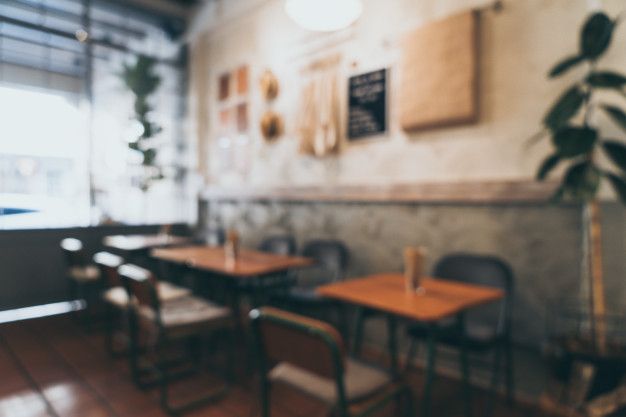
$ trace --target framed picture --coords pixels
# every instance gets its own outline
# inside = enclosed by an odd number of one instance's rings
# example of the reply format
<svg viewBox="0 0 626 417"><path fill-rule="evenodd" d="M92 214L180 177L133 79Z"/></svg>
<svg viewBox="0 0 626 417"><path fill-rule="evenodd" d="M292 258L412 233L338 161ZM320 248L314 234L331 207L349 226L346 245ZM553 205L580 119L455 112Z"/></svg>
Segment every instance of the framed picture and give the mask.
<svg viewBox="0 0 626 417"><path fill-rule="evenodd" d="M348 139L352 141L363 139L382 134L386 132L388 127L387 112L387 87L388 69L382 69L375 71L349 77L348 88Z"/></svg>
<svg viewBox="0 0 626 417"><path fill-rule="evenodd" d="M230 73L225 73L219 76L218 86L218 90L219 94L218 95L219 101L223 101L227 100L230 96L230 83L231 77Z"/></svg>

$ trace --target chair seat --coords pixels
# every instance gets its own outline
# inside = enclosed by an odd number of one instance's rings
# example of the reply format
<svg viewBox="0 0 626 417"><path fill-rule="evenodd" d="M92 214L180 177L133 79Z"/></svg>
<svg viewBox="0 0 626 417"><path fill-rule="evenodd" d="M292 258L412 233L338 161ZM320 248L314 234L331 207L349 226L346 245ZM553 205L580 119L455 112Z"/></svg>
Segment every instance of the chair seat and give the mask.
<svg viewBox="0 0 626 417"><path fill-rule="evenodd" d="M230 308L224 307L193 296L187 296L164 301L161 305L160 317L163 328L168 336L175 337L196 333L212 328L223 327L231 322L233 316ZM139 312L140 316L149 322L154 323L154 310L146 307L140 307Z"/></svg>
<svg viewBox="0 0 626 417"><path fill-rule="evenodd" d="M90 282L97 281L100 276L100 271L96 266L92 265L88 265L84 266L74 266L69 269L69 277L78 282Z"/></svg>
<svg viewBox="0 0 626 417"><path fill-rule="evenodd" d="M272 381L285 383L329 404L336 404L337 400L336 384L334 380L317 375L299 367L284 362L279 364L270 371L269 377ZM344 379L347 401L352 402L361 401L374 394L392 381L391 377L387 372L350 358L346 362Z"/></svg>
<svg viewBox="0 0 626 417"><path fill-rule="evenodd" d="M465 344L466 349L477 351L491 348L499 339L498 335L494 333L493 326L474 324L466 327L465 334L461 333L454 321L447 321L437 325L436 329L437 335L437 342L448 345L459 347ZM430 329L427 325L419 323L409 327L407 331L410 336L419 339L426 339L429 335Z"/></svg>
<svg viewBox="0 0 626 417"><path fill-rule="evenodd" d="M159 299L164 302L183 297L189 296L192 293L189 289L177 286L167 282L159 282L157 288ZM105 301L119 308L123 308L127 307L129 298L127 292L123 287L119 286L119 287L110 288L104 292L103 297Z"/></svg>

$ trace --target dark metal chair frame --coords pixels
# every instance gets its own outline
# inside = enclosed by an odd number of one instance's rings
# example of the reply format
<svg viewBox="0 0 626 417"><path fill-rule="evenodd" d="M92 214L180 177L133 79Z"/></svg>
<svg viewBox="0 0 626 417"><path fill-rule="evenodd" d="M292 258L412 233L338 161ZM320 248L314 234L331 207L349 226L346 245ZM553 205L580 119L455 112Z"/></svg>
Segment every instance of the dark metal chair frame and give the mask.
<svg viewBox="0 0 626 417"><path fill-rule="evenodd" d="M158 356L160 351L171 342L163 325L160 312L161 306L156 287L156 278L152 272L133 265L123 265L119 268L119 272L129 296L137 304L129 309L129 323L131 338L129 359L132 377L135 384L141 388L148 388L158 384L160 392L160 402L163 409L170 415L177 415L203 405L223 398L229 390L233 375L232 367L234 366L233 349L228 349L229 364L228 376L224 378L224 384L212 390L209 394L180 405L173 405L170 400L169 385L176 379L189 374L189 372L179 372L174 374L168 370L172 365L176 365L180 362L164 362L156 361L146 368L139 366L139 356L144 350L139 345L140 319L136 310L137 305L145 305L151 308L154 312L154 321L157 331L157 337L153 350ZM234 346L233 329L228 329L230 336L230 341ZM156 375L156 381L144 379L149 374ZM192 372L198 371L197 367Z"/></svg>
<svg viewBox="0 0 626 417"><path fill-rule="evenodd" d="M71 277L68 273L69 285L69 294L72 301L80 299L84 299L86 303L84 310L85 316L84 315L86 328L91 330L93 318L93 309L99 284L98 280L91 282L89 281L81 282ZM80 239L68 237L64 239L59 243L65 259L67 269L75 267L79 267L83 268L88 266L87 257L85 252L83 243Z"/></svg>
<svg viewBox="0 0 626 417"><path fill-rule="evenodd" d="M105 289L111 289L115 287L125 288L117 269L124 263L124 259L117 255L107 252L99 252L94 255L93 259L95 264L100 270L101 280ZM120 325L128 321L123 319L127 316L127 308L120 309L110 303L105 302L105 314L104 318L105 324L105 349L113 356L128 353L127 349L116 352L114 345L115 323L116 315L120 315ZM127 334L127 344L130 340L130 335Z"/></svg>
<svg viewBox="0 0 626 417"><path fill-rule="evenodd" d="M433 274L435 278L471 283L472 279L465 276L453 276L448 269L466 265L472 262L482 263L489 266L498 272L499 277L490 281L501 281L499 287L504 290L505 296L500 303L499 313L496 327L493 338L486 342L473 339L467 332L468 313L457 317L457 322L444 328L435 326L431 329L439 334L435 337L439 343L454 347L462 351L462 358L461 365L463 374L467 373L466 378L469 379L469 365L466 353L494 350L494 355L491 385L492 395L495 395L499 383L500 369L503 353L505 357L505 376L506 398L509 405L514 403L514 388L513 357L511 339L511 320L514 283L514 276L511 267L498 257L478 255L466 253L454 253L444 256L435 266ZM406 361L407 366L410 366L411 361L416 354L417 338L408 331L411 341ZM493 396L485 411L485 415L491 415L494 407L494 400ZM481 285L488 285L483 278Z"/></svg>
<svg viewBox="0 0 626 417"><path fill-rule="evenodd" d="M262 323L267 322L282 326L316 340L322 341L330 353L332 358L337 396L337 403L333 410L337 417L366 417L381 409L395 399L399 402L404 401L405 409L405 416L414 416L412 393L409 387L401 381L392 382L393 386L391 390L387 391L379 400L366 405L359 413L350 413L350 406L354 405L347 399L344 381L344 367L345 351L341 338L336 331L330 332L331 327L321 322L269 307L250 311L251 323L255 340L260 377L261 417L270 417L270 399L271 383L267 377L270 361L277 358L268 358L263 341Z"/></svg>
<svg viewBox="0 0 626 417"><path fill-rule="evenodd" d="M342 241L334 239L313 239L305 243L302 250L302 256L312 258L316 260L316 264L327 270L332 274L329 278L315 284L317 285L340 281L344 279L350 260L350 251ZM345 338L348 333L348 326L346 312L343 304L320 296L311 299L303 300L291 295L289 290L298 288L296 277L292 286L285 291L276 295L272 300L272 304L280 307L300 313L308 312L306 313L319 312L321 308L332 309L335 313L342 334ZM332 247L336 252L339 263L336 268L330 267L319 254L318 249Z"/></svg>

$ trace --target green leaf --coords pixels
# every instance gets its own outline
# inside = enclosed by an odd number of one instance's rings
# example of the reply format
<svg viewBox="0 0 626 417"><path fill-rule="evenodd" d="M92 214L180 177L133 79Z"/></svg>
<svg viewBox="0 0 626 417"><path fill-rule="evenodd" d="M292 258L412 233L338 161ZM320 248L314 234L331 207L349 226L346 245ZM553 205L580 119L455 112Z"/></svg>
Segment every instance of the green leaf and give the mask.
<svg viewBox="0 0 626 417"><path fill-rule="evenodd" d="M565 124L578 112L584 101L585 95L583 91L576 85L565 92L561 96L545 116L543 121L546 126L553 131L555 131Z"/></svg>
<svg viewBox="0 0 626 417"><path fill-rule="evenodd" d="M556 77L566 72L583 61L584 61L585 57L578 55L580 56L573 56L566 58L557 64L551 69L549 73L549 77L552 78Z"/></svg>
<svg viewBox="0 0 626 417"><path fill-rule="evenodd" d="M585 161L572 165L566 173L564 180L565 192L569 195L578 200L583 200L587 201L592 199L596 194L599 187L600 179L600 170L589 161Z"/></svg>
<svg viewBox="0 0 626 417"><path fill-rule="evenodd" d="M157 150L154 148L149 148L143 151L143 165L146 166L153 166L157 155Z"/></svg>
<svg viewBox="0 0 626 417"><path fill-rule="evenodd" d="M626 113L618 107L610 105L603 105L602 107L608 114L613 121L617 124L626 132Z"/></svg>
<svg viewBox="0 0 626 417"><path fill-rule="evenodd" d="M613 163L619 167L622 171L626 172L626 145L617 141L612 140L608 141L604 141L603 146L605 151Z"/></svg>
<svg viewBox="0 0 626 417"><path fill-rule="evenodd" d="M557 166L561 159L557 153L546 158L543 162L538 171L537 176L537 180L541 181L545 180L550 171L551 171Z"/></svg>
<svg viewBox="0 0 626 417"><path fill-rule="evenodd" d="M606 176L622 203L626 205L626 182L623 178L616 175L612 173L605 173Z"/></svg>
<svg viewBox="0 0 626 417"><path fill-rule="evenodd" d="M604 71L602 72L595 72L589 75L586 80L591 86L601 88L620 88L626 84L626 76L614 72L608 71Z"/></svg>
<svg viewBox="0 0 626 417"><path fill-rule="evenodd" d="M557 153L562 157L568 158L582 155L591 151L597 139L597 131L594 129L586 127L564 127L566 128L559 129L553 137L553 143L557 149Z"/></svg>
<svg viewBox="0 0 626 417"><path fill-rule="evenodd" d="M580 47L581 55L588 59L594 60L604 53L610 44L614 27L614 23L604 12L598 12L589 17L589 18L584 25L581 35Z"/></svg>

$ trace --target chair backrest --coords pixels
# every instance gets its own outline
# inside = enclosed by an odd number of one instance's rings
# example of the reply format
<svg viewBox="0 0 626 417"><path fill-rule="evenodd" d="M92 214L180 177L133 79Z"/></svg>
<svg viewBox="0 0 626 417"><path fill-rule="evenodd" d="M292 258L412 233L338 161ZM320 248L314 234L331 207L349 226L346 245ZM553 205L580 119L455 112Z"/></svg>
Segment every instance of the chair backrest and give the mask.
<svg viewBox="0 0 626 417"><path fill-rule="evenodd" d="M118 269L124 262L123 258L108 252L98 252L93 256L94 263L97 265L101 272L101 276L104 280L106 286L110 288L121 286L123 285L119 274Z"/></svg>
<svg viewBox="0 0 626 417"><path fill-rule="evenodd" d="M342 280L345 276L349 261L349 251L346 245L341 240L327 239L319 239L307 242L304 247L302 252L303 256L313 258L316 262L316 264L325 270L328 275L327 280L334 281Z"/></svg>
<svg viewBox="0 0 626 417"><path fill-rule="evenodd" d="M212 228L206 229L198 230L195 234L193 239L195 243L204 245L217 246L221 246L226 242L226 237L224 229L220 228Z"/></svg>
<svg viewBox="0 0 626 417"><path fill-rule="evenodd" d="M268 363L285 362L304 369L323 377L338 380L342 385L345 356L345 349L340 335L336 329L326 323L270 307L265 307L251 311L250 315L258 349L260 353L260 359L263 366L262 370L266 372Z"/></svg>
<svg viewBox="0 0 626 417"><path fill-rule="evenodd" d="M62 250L65 257L66 263L68 267L81 267L87 265L83 244L79 239L73 238L66 238L61 241L60 245Z"/></svg>
<svg viewBox="0 0 626 417"><path fill-rule="evenodd" d="M263 252L267 252L282 255L294 255L297 250L297 246L296 241L294 237L290 235L277 235L273 236L270 236L264 239L260 244L258 249Z"/></svg>
<svg viewBox="0 0 626 417"><path fill-rule="evenodd" d="M445 256L436 263L433 272L433 277L498 288L505 292L505 296L502 302L475 308L466 314L466 328L471 332L472 328L480 328L484 331L488 325L497 334L502 334L510 331L510 324L514 283L514 278L512 270L506 262L498 257L465 253L453 253Z"/></svg>
<svg viewBox="0 0 626 417"><path fill-rule="evenodd" d="M152 309L155 313L155 317L159 317L160 307L156 285L157 281L152 272L138 266L130 264L123 264L118 269L119 275L122 279L124 285L128 292L130 298L135 300L140 307L146 307Z"/></svg>

